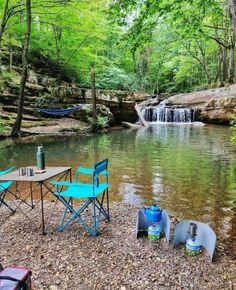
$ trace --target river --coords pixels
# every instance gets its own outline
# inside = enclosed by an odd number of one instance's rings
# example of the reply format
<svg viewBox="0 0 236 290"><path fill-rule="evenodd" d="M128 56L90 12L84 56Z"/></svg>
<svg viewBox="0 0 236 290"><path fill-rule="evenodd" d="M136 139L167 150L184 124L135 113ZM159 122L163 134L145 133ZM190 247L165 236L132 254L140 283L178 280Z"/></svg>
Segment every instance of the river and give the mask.
<svg viewBox="0 0 236 290"><path fill-rule="evenodd" d="M96 162L105 158L109 158L109 169L110 193L111 201L131 203L146 205L156 202L173 215L181 219L192 219L209 223L216 232L223 231L226 237L235 238L236 234L236 148L230 144L230 128L223 126L204 126L158 124L136 130L113 130L109 133L83 136L35 137L25 138L17 141L7 140L0 141L0 152L1 170L13 165L20 166L36 165L36 150L38 145L43 144L46 158L46 166L72 166L73 174L78 165L89 167Z"/></svg>

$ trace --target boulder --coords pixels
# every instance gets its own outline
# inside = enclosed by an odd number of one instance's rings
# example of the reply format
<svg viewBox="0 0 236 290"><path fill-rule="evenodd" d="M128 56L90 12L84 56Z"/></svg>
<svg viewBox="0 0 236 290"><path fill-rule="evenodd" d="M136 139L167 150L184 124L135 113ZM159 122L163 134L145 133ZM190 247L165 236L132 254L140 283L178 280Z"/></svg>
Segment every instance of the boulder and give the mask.
<svg viewBox="0 0 236 290"><path fill-rule="evenodd" d="M74 104L78 98L81 97L81 89L77 88L79 87L63 86L58 86L53 88L51 93L53 97L57 97L63 99L64 99L65 104L67 101L67 99L74 99Z"/></svg>
<svg viewBox="0 0 236 290"><path fill-rule="evenodd" d="M146 100L141 103L142 106L157 106L159 104L161 100L159 96L157 95L153 95L155 96L150 97Z"/></svg>
<svg viewBox="0 0 236 290"><path fill-rule="evenodd" d="M38 84L38 77L36 73L34 72L35 71L30 69L28 72L28 76L27 81L30 83L34 84Z"/></svg>

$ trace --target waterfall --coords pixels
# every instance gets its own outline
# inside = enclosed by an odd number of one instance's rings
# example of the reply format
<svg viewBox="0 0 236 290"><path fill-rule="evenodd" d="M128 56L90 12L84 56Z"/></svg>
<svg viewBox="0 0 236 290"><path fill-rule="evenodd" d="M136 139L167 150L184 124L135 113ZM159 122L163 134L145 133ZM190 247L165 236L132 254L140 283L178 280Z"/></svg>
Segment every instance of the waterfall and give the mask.
<svg viewBox="0 0 236 290"><path fill-rule="evenodd" d="M172 122L187 123L194 122L194 110L189 108L179 108L167 107L165 102L161 102L158 106L154 107L141 107L141 113L144 118L147 122Z"/></svg>

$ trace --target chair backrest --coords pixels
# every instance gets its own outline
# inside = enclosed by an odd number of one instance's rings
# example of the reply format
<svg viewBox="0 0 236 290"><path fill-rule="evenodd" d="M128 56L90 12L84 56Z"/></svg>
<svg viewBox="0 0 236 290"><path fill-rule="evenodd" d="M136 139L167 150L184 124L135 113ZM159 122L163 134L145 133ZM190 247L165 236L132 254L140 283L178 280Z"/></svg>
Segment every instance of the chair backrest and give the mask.
<svg viewBox="0 0 236 290"><path fill-rule="evenodd" d="M107 170L108 164L108 159L104 159L106 160L103 160L99 162L94 165L94 171L98 174L99 174L104 171Z"/></svg>
<svg viewBox="0 0 236 290"><path fill-rule="evenodd" d="M0 171L0 175L3 175L10 172L17 167L15 166L12 167L5 170Z"/></svg>
<svg viewBox="0 0 236 290"><path fill-rule="evenodd" d="M0 191L1 193L3 189L4 190L8 188L13 182L14 181L8 181L6 182L0 182ZM12 167L5 170L0 171L0 175L2 175L6 174L10 172L17 167L15 166Z"/></svg>
<svg viewBox="0 0 236 290"><path fill-rule="evenodd" d="M105 159L99 162L94 165L93 182L93 183L95 186L99 186L99 182L98 175L104 171L107 170L108 164L108 159Z"/></svg>

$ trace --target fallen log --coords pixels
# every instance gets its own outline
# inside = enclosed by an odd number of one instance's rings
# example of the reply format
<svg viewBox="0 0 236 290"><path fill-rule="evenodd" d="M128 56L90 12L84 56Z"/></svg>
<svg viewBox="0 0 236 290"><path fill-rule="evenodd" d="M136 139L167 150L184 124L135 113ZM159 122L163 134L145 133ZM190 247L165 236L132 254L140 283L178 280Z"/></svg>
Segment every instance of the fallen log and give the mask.
<svg viewBox="0 0 236 290"><path fill-rule="evenodd" d="M140 109L138 105L139 104L135 104L135 109L138 115L143 126L148 127L149 125L148 124L143 117L140 111Z"/></svg>
<svg viewBox="0 0 236 290"><path fill-rule="evenodd" d="M139 125L127 122L122 122L122 125L126 128L134 129L138 129L142 127L143 126Z"/></svg>

